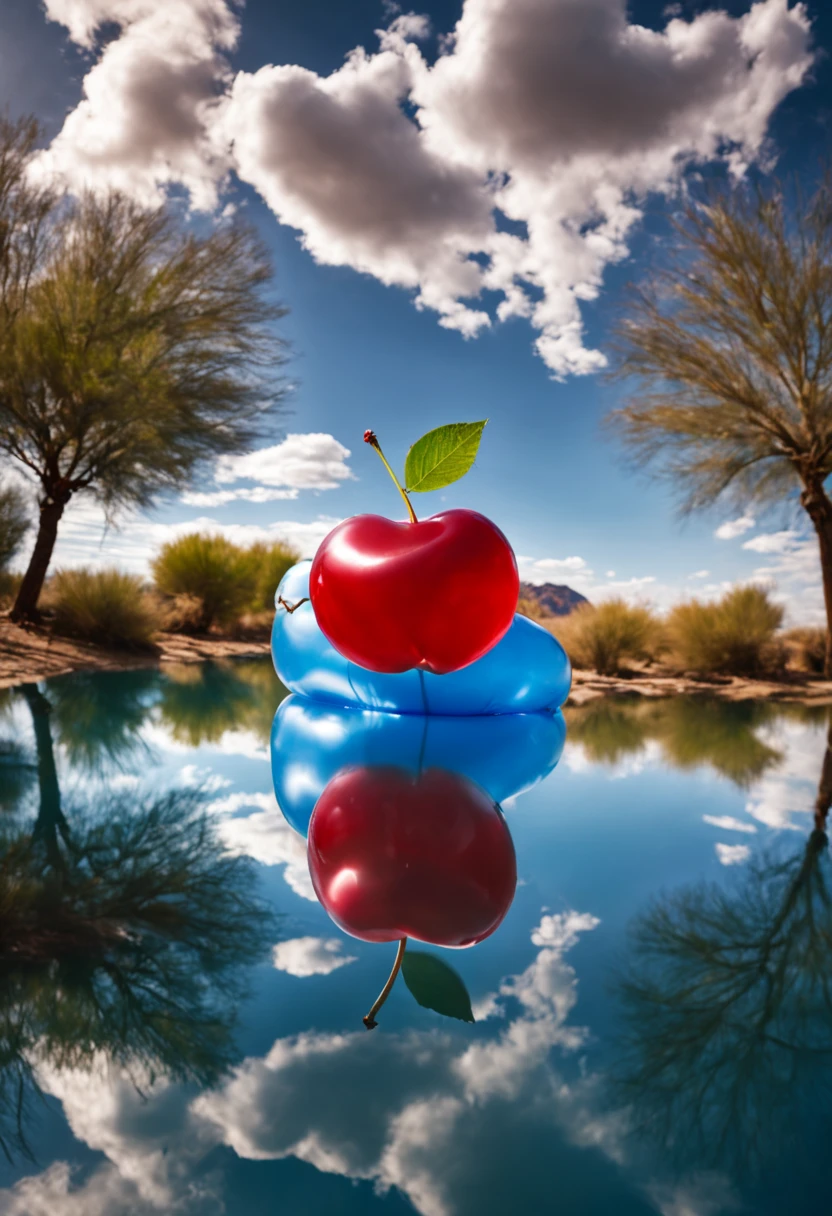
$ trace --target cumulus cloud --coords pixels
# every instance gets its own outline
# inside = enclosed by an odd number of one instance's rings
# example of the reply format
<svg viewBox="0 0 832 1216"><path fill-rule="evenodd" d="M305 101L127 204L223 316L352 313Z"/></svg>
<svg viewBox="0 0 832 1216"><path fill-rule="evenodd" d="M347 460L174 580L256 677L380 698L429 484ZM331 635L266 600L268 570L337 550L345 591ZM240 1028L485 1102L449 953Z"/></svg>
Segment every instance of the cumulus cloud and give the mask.
<svg viewBox="0 0 832 1216"><path fill-rule="evenodd" d="M307 977L321 975L327 975L348 964L357 961L355 956L341 954L342 941L338 939L307 936L278 943L273 950L273 963L275 968L296 977Z"/></svg>
<svg viewBox="0 0 832 1216"><path fill-rule="evenodd" d="M63 25L74 43L99 55L83 81L83 98L66 119L63 128L39 161L39 169L44 175L59 174L74 188L118 187L147 204L160 201L167 185L184 185L197 209L210 210L218 203L218 186L231 166L228 151L216 138L215 130L223 93L232 83L226 55L235 48L240 29L233 5L223 0L177 0L168 4L152 0L43 0L47 18ZM96 35L114 24L120 32L101 48Z"/></svg>
<svg viewBox="0 0 832 1216"><path fill-rule="evenodd" d="M234 9L222 0L182 0L166 6L147 0L47 0L47 11L81 45L95 48L102 22L115 22L121 33L104 47L84 81L84 97L43 159L46 168L62 171L73 183L121 185L146 199L173 182L183 183L197 207L211 207L230 167L260 193L280 221L296 229L304 245L318 262L349 267L413 292L416 306L437 312L440 324L471 337L497 320L526 317L536 332L536 350L556 377L594 371L605 363L602 354L585 346L581 304L598 296L606 267L627 257L629 236L650 193L673 194L690 165L719 160L738 176L764 152L768 123L783 97L802 83L813 61L810 24L805 4L760 0L739 17L712 10L687 19L666 13L664 28L653 30L629 21L624 0L466 0L453 32L440 32L440 56L432 63L417 44L430 33L425 17L399 14L379 36L377 52L358 47L329 76L286 63L231 76L226 62L239 34ZM485 291L497 293L493 314L481 302Z"/></svg>
<svg viewBox="0 0 832 1216"><path fill-rule="evenodd" d="M750 855L750 850L749 846L743 845L735 845L719 842L715 846L715 850L720 863L724 866L731 866L744 863Z"/></svg>
<svg viewBox="0 0 832 1216"><path fill-rule="evenodd" d="M288 434L285 439L276 445L237 456L227 456L220 459L217 466L216 479L218 483L230 483L244 479L256 481L265 487L286 487L294 489L330 490L338 488L341 482L354 476L346 463L351 452L328 433Z"/></svg>
<svg viewBox="0 0 832 1216"><path fill-rule="evenodd" d="M756 520L751 516L746 514L733 521L728 521L719 526L715 531L714 535L717 539L726 540L734 539L743 534L755 526Z"/></svg>

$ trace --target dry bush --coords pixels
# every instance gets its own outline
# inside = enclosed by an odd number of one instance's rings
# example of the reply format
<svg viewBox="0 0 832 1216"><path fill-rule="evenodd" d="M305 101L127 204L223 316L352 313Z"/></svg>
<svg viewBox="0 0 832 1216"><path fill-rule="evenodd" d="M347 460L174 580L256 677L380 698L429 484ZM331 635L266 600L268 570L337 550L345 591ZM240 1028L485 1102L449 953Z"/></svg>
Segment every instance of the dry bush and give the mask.
<svg viewBox="0 0 832 1216"><path fill-rule="evenodd" d="M148 647L159 625L153 599L147 594L140 578L114 569L95 571L77 569L57 572L49 582L49 601L53 611L56 630L92 642L119 647Z"/></svg>
<svg viewBox="0 0 832 1216"><path fill-rule="evenodd" d="M786 651L777 634L783 619L783 608L773 602L765 589L756 586L734 587L718 601L709 604L694 600L676 606L668 616L666 629L669 651L673 661L681 668L698 672L758 676L779 671L785 666Z"/></svg>
<svg viewBox="0 0 832 1216"><path fill-rule="evenodd" d="M22 579L22 575L9 572L4 570L0 570L0 611L10 609L17 595Z"/></svg>
<svg viewBox="0 0 832 1216"><path fill-rule="evenodd" d="M581 605L565 617L548 619L545 623L563 645L575 667L594 670L603 675L616 674L625 660L640 660L653 658L661 648L662 634L660 623L649 607L629 604L619 598L603 601L596 605Z"/></svg>
<svg viewBox="0 0 832 1216"><path fill-rule="evenodd" d="M173 600L182 595L201 602L201 612L192 630L205 633L213 624L226 625L237 619L250 603L255 591L255 580L252 567L246 552L222 536L192 533L164 545L152 564L155 586L161 594Z"/></svg>
<svg viewBox="0 0 832 1216"><path fill-rule="evenodd" d="M154 598L161 629L167 632L191 634L199 631L204 613L203 601L197 596L185 594L176 595L171 598L164 598L155 593Z"/></svg>
<svg viewBox="0 0 832 1216"><path fill-rule="evenodd" d="M826 640L826 630L820 627L796 627L782 634L782 640L789 652L790 664L799 670L813 674L823 674L825 662Z"/></svg>
<svg viewBox="0 0 832 1216"><path fill-rule="evenodd" d="M279 542L268 544L260 542L252 545L245 551L245 559L249 566L254 588L253 594L247 606L254 620L260 613L269 613L269 626L274 614L276 590L285 573L301 559L299 553L289 545Z"/></svg>

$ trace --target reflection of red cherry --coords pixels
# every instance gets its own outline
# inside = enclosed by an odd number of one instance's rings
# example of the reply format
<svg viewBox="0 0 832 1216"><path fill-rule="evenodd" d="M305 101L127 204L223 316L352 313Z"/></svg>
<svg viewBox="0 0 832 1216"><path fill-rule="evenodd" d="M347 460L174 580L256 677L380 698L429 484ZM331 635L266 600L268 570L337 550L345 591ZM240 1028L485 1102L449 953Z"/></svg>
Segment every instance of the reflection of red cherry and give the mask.
<svg viewBox="0 0 832 1216"><path fill-rule="evenodd" d="M410 937L441 946L466 947L487 938L502 921L512 901L516 885L516 861L511 837L500 809L480 787L461 775L433 768L417 776L391 766L345 770L330 781L317 803L310 822L308 841L309 868L317 896L333 920L346 932L365 941L384 942Z"/></svg>
<svg viewBox="0 0 832 1216"><path fill-rule="evenodd" d="M332 644L347 658L365 668L390 674L418 667L441 675L462 668L482 656L500 640L513 622L519 591L518 572L513 552L503 533L489 519L474 511L457 508L417 522L397 522L378 515L362 515L345 520L326 537L317 552L310 574L310 596L319 627Z"/></svg>

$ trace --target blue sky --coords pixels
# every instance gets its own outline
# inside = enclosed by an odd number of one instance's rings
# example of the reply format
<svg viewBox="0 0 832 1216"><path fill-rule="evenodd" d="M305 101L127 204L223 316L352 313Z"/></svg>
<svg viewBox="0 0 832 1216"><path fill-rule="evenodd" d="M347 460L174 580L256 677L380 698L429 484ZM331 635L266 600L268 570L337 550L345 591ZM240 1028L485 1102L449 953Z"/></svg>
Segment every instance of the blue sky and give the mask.
<svg viewBox="0 0 832 1216"><path fill-rule="evenodd" d="M615 0L473 0L401 9L367 0L347 4L250 0L242 9L220 0L46 0L5 0L0 11L0 105L41 116L50 145L43 166L65 173L71 185L116 183L148 199L170 188L210 214L231 202L244 208L274 252L278 293L291 311L280 327L294 351L288 374L297 381L282 433L333 439L301 439L278 451L193 487L199 498L162 504L152 515L106 530L95 503L78 500L67 515L56 561L142 567L156 544L196 523L244 540L282 532L310 552L334 520L366 510L398 515L398 499L375 455L360 441L365 427L375 428L392 463L401 467L407 446L425 430L448 421L489 417L477 466L462 483L419 500L422 515L453 505L479 508L505 529L527 578L569 583L595 598L618 592L664 604L685 593L713 594L721 585L759 573L775 578L795 620L821 608L814 545L790 519L758 520L723 540L714 531L743 513L727 506L681 525L669 490L629 471L599 425L620 394L595 372L625 284L643 270L667 203L686 173L724 171L726 143L749 166L778 157L778 169L811 173L829 140L831 14L778 0L710 5L622 4ZM500 199L482 186L488 173L503 175ZM455 45L445 40L462 17Z"/></svg>

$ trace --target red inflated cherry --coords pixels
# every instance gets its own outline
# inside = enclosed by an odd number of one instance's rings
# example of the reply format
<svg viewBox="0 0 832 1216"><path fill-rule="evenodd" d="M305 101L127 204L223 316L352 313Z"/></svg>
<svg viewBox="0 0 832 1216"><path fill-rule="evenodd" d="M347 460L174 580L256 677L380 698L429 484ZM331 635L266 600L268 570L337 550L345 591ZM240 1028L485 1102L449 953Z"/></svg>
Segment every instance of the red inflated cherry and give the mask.
<svg viewBox="0 0 832 1216"><path fill-rule="evenodd" d="M519 593L519 577L514 553L500 529L480 513L463 509L449 510L419 522L406 492L385 458L374 432L367 430L363 438L376 450L407 506L410 521L401 523L376 515L361 515L344 521L329 533L318 549L310 574L310 597L319 627L340 654L364 668L388 674L417 668L441 675L461 669L487 653L505 634L513 621Z"/></svg>
<svg viewBox="0 0 832 1216"><path fill-rule="evenodd" d="M346 933L369 942L386 942L410 937L440 946L461 947L473 945L492 934L507 913L516 888L516 863L513 842L501 811L486 792L463 775L433 768L416 775L396 767L360 767L339 772L324 789L312 814L308 835L308 862L314 889L326 912Z"/></svg>

